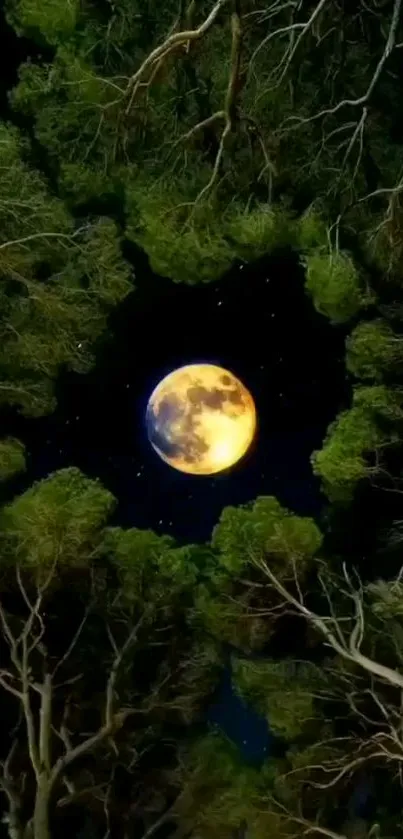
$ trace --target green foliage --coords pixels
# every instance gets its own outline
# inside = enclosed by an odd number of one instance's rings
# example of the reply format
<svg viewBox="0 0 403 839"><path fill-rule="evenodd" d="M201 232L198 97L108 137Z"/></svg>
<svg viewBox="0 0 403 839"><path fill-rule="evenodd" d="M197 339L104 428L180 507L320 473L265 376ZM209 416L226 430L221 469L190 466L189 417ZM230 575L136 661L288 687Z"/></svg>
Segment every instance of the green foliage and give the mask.
<svg viewBox="0 0 403 839"><path fill-rule="evenodd" d="M13 4L8 2L8 19L19 34L34 37L40 33L50 44L56 44L64 37L73 32L78 18L79 6L78 0L70 0L65 5L57 0L44 0L41 4L34 0L18 0Z"/></svg>
<svg viewBox="0 0 403 839"><path fill-rule="evenodd" d="M267 34L267 17L252 3L248 16L241 65L246 70L236 82L235 126L225 142L219 168L212 176L224 125L220 118L206 130L193 128L225 107L231 63L230 9L225 6L207 35L185 52L178 49L153 70L152 80L146 73L132 107L127 108L126 84L153 48L162 43L175 26L198 26L212 10L207 1L184 8L180 22L174 0L161 4L124 0L103 5L56 0L8 0L8 18L18 32L54 47L54 60L47 66L25 63L12 97L14 106L33 116L37 139L44 145L59 176L59 188L74 205L122 189L126 194L129 237L144 247L157 271L176 280L189 282L213 280L227 269L235 256L251 260L279 245L298 242L308 265L307 287L318 309L336 322L346 321L370 299L348 254L338 251L327 259L327 228L352 232L369 254L376 238L372 262L385 265L397 254L395 269L401 262L399 186L388 210L388 200L400 178L402 161L401 146L393 138L391 113L398 119L400 107L392 78L382 71L377 88L379 101L370 126L363 124L363 147L358 155L358 126L337 104L371 87L373 54L381 58L381 46L362 22L368 11L346 16L339 10L333 20L325 8L318 19L318 30L309 26L293 60L286 62L283 34L289 24L287 7L276 10L276 30ZM295 228L281 208L301 205L310 207ZM378 203L371 201L373 171L378 172ZM317 79L330 55L330 66L318 91ZM388 26L388 11L376 9L380 24ZM194 213L194 200L209 185ZM140 172L142 184L135 185ZM181 213L173 209L182 203Z"/></svg>
<svg viewBox="0 0 403 839"><path fill-rule="evenodd" d="M384 385L373 385L371 386L363 386L357 387L354 391L353 404L369 413L373 416L388 421L391 435L391 439L398 439L397 430L392 427L392 425L403 418L403 388L391 388Z"/></svg>
<svg viewBox="0 0 403 839"><path fill-rule="evenodd" d="M209 579L199 583L195 591L191 624L200 627L216 638L246 652L261 649L268 641L272 635L275 623L275 614L270 618L267 612L270 606L269 597L261 572L256 566L259 561L267 559L281 580L293 576L296 567L302 579L322 541L320 531L312 519L299 517L290 513L273 497L258 497L255 502L239 507L228 507L223 510L218 524L214 529L211 542L215 563L209 565Z"/></svg>
<svg viewBox="0 0 403 839"><path fill-rule="evenodd" d="M1 554L0 595L2 666L1 689L12 703L1 697L5 729L24 704L29 724L29 744L22 726L18 744L13 747L13 764L9 774L27 817L21 812L21 830L25 828L31 812L30 802L38 795L33 748L39 748L53 767L61 754L71 752L67 736L61 745L59 726L68 721L70 742L80 744L79 762L69 753L69 779L80 792L91 771L91 787L87 789L85 811L90 811L104 834L109 820L95 795L119 765L136 789L136 803L142 808L143 834L152 822L163 816L171 789L166 780L182 744L187 745L189 726L201 719L207 698L213 692L221 663L218 647L203 635L196 636L186 625L186 610L191 602L195 575L207 568L209 551L193 544L177 549L173 540L150 532L104 527L115 501L99 482L87 478L77 469L69 467L37 483L2 509L0 517L0 550ZM127 803L119 785L109 791L116 829L123 830L127 822ZM52 830L63 836L65 814L58 815L57 803L67 804L64 790L55 786ZM52 696L46 708L34 699L40 690L42 698L52 685ZM24 765L32 782L28 793L19 768ZM106 739L103 727L107 721L110 736ZM158 767L151 762L158 755ZM124 727L122 713L129 724Z"/></svg>
<svg viewBox="0 0 403 839"><path fill-rule="evenodd" d="M24 162L28 149L26 142L22 139L16 128L4 123L0 123L0 163L2 174L0 189L0 217L1 225L0 248L0 276L4 277L11 276L14 282L20 284L23 288L37 266L46 261L52 260L55 256L66 251L64 243L74 231L73 221L66 211L61 201L51 196L44 179ZM29 244L29 249L25 243L19 240L26 240Z"/></svg>
<svg viewBox="0 0 403 839"><path fill-rule="evenodd" d="M235 251L236 257L248 261L253 261L261 257L272 253L275 249L295 244L295 224L293 218L279 206L260 204L256 207L248 210L242 207L231 209L226 223L223 230L224 237L232 243Z"/></svg>
<svg viewBox="0 0 403 839"><path fill-rule="evenodd" d="M114 197L122 191L119 182L112 178L105 170L95 166L86 166L79 163L74 163L62 162L59 171L59 187L61 195L66 198L66 203L70 206L79 208L83 205L105 199L106 198Z"/></svg>
<svg viewBox="0 0 403 839"><path fill-rule="evenodd" d="M201 282L218 278L230 267L234 254L230 246L223 238L215 213L206 209L199 213L197 219L185 223L186 217L181 214L184 222L180 223L180 208L184 201L172 183L158 183L154 189L150 189L150 185L140 178L133 181L127 194L127 235L129 239L144 248L149 257L151 266L157 273L184 282Z"/></svg>
<svg viewBox="0 0 403 839"><path fill-rule="evenodd" d="M382 579L370 584L366 587L366 591L369 595L371 599L371 611L380 617L387 620L401 618L403 617L403 583L399 580L387 581Z"/></svg>
<svg viewBox="0 0 403 839"><path fill-rule="evenodd" d="M202 171L193 186L193 193L189 194L189 183L182 184L180 179L158 181L154 189L140 177L134 178L127 193L128 226L127 237L145 249L149 256L152 268L158 273L176 280L189 283L211 281L223 275L235 259L253 261L279 247L292 243L294 230L292 221L281 208L275 208L261 204L250 211L240 204L230 205L224 212L216 201L208 205L194 203L203 186ZM183 191L177 191L180 184ZM189 211L193 214L187 219Z"/></svg>
<svg viewBox="0 0 403 839"><path fill-rule="evenodd" d="M343 411L329 427L322 449L313 453L311 460L315 474L322 478L325 493L333 501L349 501L353 496L357 483L369 474L369 469L367 456L384 444L397 439L396 432L380 426L378 419L394 420L402 418L402 398L398 392L389 390L384 386L373 386L371 387L358 387L354 390L352 406L349 410Z"/></svg>
<svg viewBox="0 0 403 839"><path fill-rule="evenodd" d="M373 299L370 293L364 290L362 280L357 269L350 256L342 251L337 251L329 255L318 249L309 253L306 257L306 287L318 312L326 316L334 323L343 323L351 319L362 308L368 305Z"/></svg>
<svg viewBox="0 0 403 839"><path fill-rule="evenodd" d="M195 583L197 575L197 567L193 564L191 548L177 548L173 539L168 536L159 536L150 530L110 528L105 531L102 550L117 569L122 598L132 607L142 606L149 602L153 606L158 602L165 603L168 593L178 593Z"/></svg>
<svg viewBox="0 0 403 839"><path fill-rule="evenodd" d="M5 480L21 472L25 471L26 466L25 455L25 446L18 440L11 437L0 440L0 480Z"/></svg>
<svg viewBox="0 0 403 839"><path fill-rule="evenodd" d="M308 253L313 250L322 249L326 248L329 244L328 239L328 232L324 221L319 213L318 213L312 205L298 220L297 225L297 244L303 254Z"/></svg>
<svg viewBox="0 0 403 839"><path fill-rule="evenodd" d="M312 731L314 736L304 738L289 748L286 755L289 771L278 778L276 785L276 791L280 799L290 812L294 806L297 812L301 811L302 788L306 789L306 805L313 810L320 810L323 822L327 810L331 819L335 808L339 806L338 794L334 790L331 783L338 774L338 768L354 760L355 754L350 752L351 746L348 737L342 740L331 736L332 730L328 723L324 722L324 715L322 728L318 719ZM353 677L349 676L352 684Z"/></svg>
<svg viewBox="0 0 403 839"><path fill-rule="evenodd" d="M267 642L270 637L272 630L271 624L266 618L251 614L248 608L247 599L232 589L227 581L215 590L206 584L197 585L194 595L194 605L189 618L190 624L197 629L201 629L220 643L228 643L232 646L245 652L261 649Z"/></svg>
<svg viewBox="0 0 403 839"><path fill-rule="evenodd" d="M382 380L386 374L400 371L403 361L403 341L395 335L391 327L383 320L379 319L372 321L365 321L358 324L346 341L346 367L355 377L363 379L372 379L378 381Z"/></svg>
<svg viewBox="0 0 403 839"><path fill-rule="evenodd" d="M232 507L225 508L213 532L212 545L219 553L219 562L232 574L238 574L250 563L268 556L275 561L281 576L287 573L291 562L296 560L301 572L320 547L322 539L320 532L312 519L296 516L282 506L275 497L257 497L254 502L238 508Z"/></svg>
<svg viewBox="0 0 403 839"><path fill-rule="evenodd" d="M178 19L176 0L118 0L101 4L56 0L8 0L8 17L16 31L54 50L49 64L30 61L23 66L10 102L33 129L59 198L29 163L31 150L12 126L0 125L0 311L0 398L38 416L54 407L53 383L61 366L84 372L92 363L91 345L104 329L108 312L130 292L130 271L120 255L120 230L109 218L83 218L86 205L106 207L111 198L125 222L124 236L145 249L155 270L179 282L206 282L220 277L236 259L253 260L284 245L297 248L306 267L306 289L318 311L337 324L348 322L375 299L355 258L354 240L371 265L400 280L403 248L401 197L402 148L396 132L400 117L398 53L390 56L372 91L373 73L385 49L378 32L390 32L389 8L370 2L353 13L325 4L294 50L286 52L290 4L276 4L275 15L249 3L240 64L247 76L237 80L234 128L226 138L220 164L212 177L223 126L221 117L205 131L193 127L226 104L231 42L229 3L207 36L163 61L152 81L144 76L136 101L128 107L125 85L152 48L161 43ZM329 787L332 761L340 770L355 754L357 739L332 745L333 719L321 706L322 690L341 700L340 718L350 733L352 708L345 700L345 687L362 690L353 665L335 661L325 674L311 665L278 660L234 662L238 691L268 718L273 731L294 742L280 768L272 758L259 771L245 766L235 748L212 734L189 747L187 725L198 714L219 670L221 646L225 641L247 652L276 641L278 598L264 582L255 561L267 560L280 580L295 587L295 572L302 592L323 539L313 519L295 516L270 497L224 511L208 546L179 546L169 537L135 529L104 528L114 501L105 489L73 468L49 476L6 506L1 514L1 556L8 574L18 561L30 579L54 568L97 586L96 619L74 652L73 683L76 711L97 719L102 705L92 686L93 672L107 673L112 655L110 637L97 626L106 615L117 640L134 624L133 617L148 607L151 616L134 642L115 692L129 706L141 707L119 741L105 745L92 769L101 788L108 788L116 763L131 767L137 812L161 812L172 797L154 767L145 796L142 757L170 742L169 773L175 774L177 833L197 839L230 839L245 824L249 839L308 835L312 822L351 835L336 823L355 776L350 769ZM347 341L347 367L357 377L375 381L375 386L355 388L352 405L331 424L322 448L311 457L331 501L350 501L358 482L372 474L368 456L398 441L403 415L403 393L385 388L384 379L399 372L400 349L390 328L381 320L358 324ZM382 651L393 664L402 647L400 582L385 579L364 588L366 649ZM12 438L0 444L0 470L5 478L24 468L23 448ZM212 9L208 0L185 6L179 25L198 26ZM365 123L354 109L337 107L344 100L362 96L371 89ZM371 749L373 707L359 720L360 746ZM305 11L295 7L292 20L301 27ZM345 617L342 589L335 601ZM382 647L377 622L387 626ZM89 649L96 650L96 666L91 667ZM394 788L393 768L384 788ZM114 818L125 805L113 801ZM280 797L285 809L274 805L272 795ZM24 778L28 755L20 762ZM73 731L80 743L84 728ZM42 660L34 678L42 678Z"/></svg>
<svg viewBox="0 0 403 839"><path fill-rule="evenodd" d="M201 839L232 839L234 832L244 825L248 824L248 833L254 839L263 839L268 835L276 835L281 821L265 802L270 791L273 787L276 774L276 765L274 760L269 761L259 770L247 766L243 764L235 747L218 733L212 733L196 741L184 754L181 761L182 769L179 778L182 791L175 803L174 810L183 831Z"/></svg>
<svg viewBox="0 0 403 839"><path fill-rule="evenodd" d="M102 307L112 307L126 297L133 287L130 280L131 271L129 265L122 260L117 225L109 218L100 218L83 230L78 249L72 251L71 260L66 266L63 272L67 283L75 288L79 287L80 280L85 279L88 285L88 299L93 298L101 304L101 312L107 310Z"/></svg>
<svg viewBox="0 0 403 839"><path fill-rule="evenodd" d="M7 543L11 557L18 555L19 563L23 566L46 571L54 567L87 565L99 539L99 530L106 521L115 504L113 496L96 480L90 480L74 467L61 470L38 482L20 496L2 509L0 519L2 538Z"/></svg>
<svg viewBox="0 0 403 839"><path fill-rule="evenodd" d="M313 466L314 474L322 478L324 491L331 500L338 501L346 501L352 498L356 484L368 474L368 467L365 455L375 449L383 440L383 436L374 422L373 418L360 408L353 407L349 410L341 413L334 422L330 425L321 450L313 453L311 460Z"/></svg>
<svg viewBox="0 0 403 839"><path fill-rule="evenodd" d="M283 738L288 742L293 742L310 727L315 717L321 719L320 709L316 707L319 692L326 686L326 680L322 670L309 663L304 664L286 660L278 661L267 660L260 662L242 659L234 659L233 668L235 684L241 696L266 718L273 733Z"/></svg>
<svg viewBox="0 0 403 839"><path fill-rule="evenodd" d="M109 218L97 218L78 226L68 214L62 202L51 195L43 178L23 161L27 150L16 129L0 124L0 163L3 173L0 189L0 275L2 279L0 329L2 337L0 352L0 401L17 405L27 414L40 415L54 408L53 382L63 364L79 372L87 371L92 362L91 344L105 328L107 312L132 290L129 266L121 257L118 228Z"/></svg>

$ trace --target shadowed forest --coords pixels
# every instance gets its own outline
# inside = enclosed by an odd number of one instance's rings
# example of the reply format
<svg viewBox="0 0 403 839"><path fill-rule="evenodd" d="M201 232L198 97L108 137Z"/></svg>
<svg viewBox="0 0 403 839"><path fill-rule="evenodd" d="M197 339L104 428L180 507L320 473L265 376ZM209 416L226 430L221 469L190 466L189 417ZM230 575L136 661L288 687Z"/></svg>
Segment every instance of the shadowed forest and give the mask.
<svg viewBox="0 0 403 839"><path fill-rule="evenodd" d="M11 839L400 839L403 819L403 0L92 0L6 0L0 13L0 584L0 837ZM194 360L213 361L234 370L254 394L259 420L258 438L244 462L214 480L182 477L157 460L147 443L143 417L151 390L168 371Z"/></svg>

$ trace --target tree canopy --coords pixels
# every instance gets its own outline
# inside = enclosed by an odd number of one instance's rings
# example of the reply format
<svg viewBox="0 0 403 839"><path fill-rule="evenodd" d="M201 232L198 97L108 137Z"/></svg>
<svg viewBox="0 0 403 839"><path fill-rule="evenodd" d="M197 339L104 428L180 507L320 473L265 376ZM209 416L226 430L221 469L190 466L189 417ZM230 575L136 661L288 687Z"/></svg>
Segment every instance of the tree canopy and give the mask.
<svg viewBox="0 0 403 839"><path fill-rule="evenodd" d="M96 4L83 0L5 0L7 23L33 47L8 92L7 120L0 114L0 405L37 417L54 410L57 378L65 368L83 374L91 368L110 313L133 290L130 244L143 249L155 271L178 283L206 283L221 277L235 260L251 261L282 248L293 249L304 268L306 292L317 312L345 337L345 366L351 390L310 461L327 505L316 518L296 515L271 494L223 511L207 543L179 545L173 537L111 522L117 501L103 484L71 465L7 497L0 511L0 688L5 724L0 746L0 791L7 839L62 839L92 830L103 839L267 839L326 836L330 839L399 839L402 827L402 517L382 512L388 528L366 557L353 555L344 512L356 516L359 496L368 529L378 510L365 505L373 488L397 505L401 495L403 410L401 301L403 244L401 110L403 22L402 0L271 2L264 8L253 0L109 0ZM208 724L208 712L226 673L237 698L266 722L277 746L257 764L245 762L235 744ZM11 432L0 443L0 480L11 485L26 471L29 452ZM337 550L327 522L340 512Z"/></svg>
<svg viewBox="0 0 403 839"><path fill-rule="evenodd" d="M399 0L380 5L374 0L353 10L323 2L305 2L299 6L275 4L264 10L252 0L158 4L122 0L100 6L9 0L7 16L16 31L51 49L53 59L23 64L11 98L13 106L33 121L36 138L46 150L62 194L75 208L111 195L124 197L127 237L145 248L156 271L186 282L219 277L235 257L254 258L276 246L298 242L298 215L313 205L323 218L325 236L308 258L309 285L320 306L336 319L348 317L368 298L365 276L357 289L356 269L341 240L354 238L372 262L393 275L399 270L401 247L399 236L401 148L398 138L399 114L399 46L402 34Z"/></svg>
<svg viewBox="0 0 403 839"><path fill-rule="evenodd" d="M105 327L108 310L126 296L131 289L130 269L121 256L117 226L111 219L99 217L79 223L68 212L63 202L51 194L44 178L24 161L24 141L13 126L0 123L0 164L2 172L0 205L1 231L0 249L1 303L0 400L19 407L28 414L39 415L54 408L53 382L63 365L84 373L92 362L92 344Z"/></svg>
<svg viewBox="0 0 403 839"><path fill-rule="evenodd" d="M1 518L0 610L2 658L0 681L9 732L2 743L3 759L0 782L7 804L5 821L11 839L43 839L77 829L89 816L98 831L130 836L132 828L146 838L168 824L174 836L232 838L243 825L252 837L326 835L339 839L352 835L363 835L380 819L387 836L397 836L398 814L389 803L398 786L396 771L403 754L397 723L400 713L401 671L401 583L399 577L384 577L365 584L321 556L321 534L311 520L292 515L273 498L259 498L252 506L225 509L208 545L178 547L173 539L149 531L108 526L114 500L108 491L73 467L52 474L3 507ZM248 765L221 732L207 727L204 716L224 666L229 642L235 691L267 721L282 746L281 753L267 756L260 765ZM382 792L377 793L376 816L359 819L348 804L364 772L377 772ZM295 652L280 654L284 624L294 613L306 638L304 660ZM265 631L251 629L258 618Z"/></svg>

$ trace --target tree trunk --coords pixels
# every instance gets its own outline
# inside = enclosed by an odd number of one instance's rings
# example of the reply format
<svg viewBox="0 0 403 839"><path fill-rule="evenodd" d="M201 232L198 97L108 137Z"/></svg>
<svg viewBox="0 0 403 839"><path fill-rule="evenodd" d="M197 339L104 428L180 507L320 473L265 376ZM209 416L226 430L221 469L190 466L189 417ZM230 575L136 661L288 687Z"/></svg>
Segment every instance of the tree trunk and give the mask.
<svg viewBox="0 0 403 839"><path fill-rule="evenodd" d="M50 835L49 820L49 802L50 792L49 779L46 772L46 775L38 780L33 818L33 839L51 839Z"/></svg>
<svg viewBox="0 0 403 839"><path fill-rule="evenodd" d="M8 830L9 839L24 839L24 828L20 820L17 809L11 806L8 813L3 819L4 823L7 824Z"/></svg>

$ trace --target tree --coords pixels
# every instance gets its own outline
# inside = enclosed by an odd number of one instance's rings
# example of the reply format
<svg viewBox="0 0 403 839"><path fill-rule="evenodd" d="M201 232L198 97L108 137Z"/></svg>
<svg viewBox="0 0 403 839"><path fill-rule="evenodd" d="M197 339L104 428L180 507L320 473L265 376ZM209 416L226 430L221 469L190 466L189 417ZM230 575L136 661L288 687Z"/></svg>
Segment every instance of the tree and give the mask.
<svg viewBox="0 0 403 839"><path fill-rule="evenodd" d="M259 839L270 831L276 835L325 835L332 837L366 836L379 830L375 819L380 818L385 835L397 835L399 819L387 792L385 800L379 789L376 815L357 818L357 813L346 802L361 786L364 796L375 771L381 789L394 789L394 795L400 796L399 780L403 756L400 726L403 679L401 673L402 643L401 574L371 583L363 583L356 572L343 564L339 573L336 564L313 557L309 578L296 561L293 574L284 574L284 567L267 539L265 550L249 531L251 542L247 552L250 577L255 569L255 584L260 585L265 577L264 597L270 617L276 612L299 615L322 644L322 658L316 650L316 664L308 659L266 657L254 660L234 655L233 662L236 684L241 695L269 719L271 728L289 743L288 749L280 760L271 759L242 780L244 795L239 795L236 779L227 768L228 752L219 742L215 743L215 763L220 781L218 788L211 763L206 770L199 755L207 755L214 741L202 741L196 746L199 757L196 771L193 752L184 763L189 775L175 804L184 819L184 834L193 828L192 836L207 836L219 824L218 835L227 835L228 823L233 829L242 822L252 837ZM290 543L287 561L298 559L298 550ZM235 512L231 511L234 528Z"/></svg>
<svg viewBox="0 0 403 839"><path fill-rule="evenodd" d="M389 374L399 373L403 361L402 340L385 320L378 319L371 321L363 321L357 325L346 341L346 368L357 378L381 381Z"/></svg>
<svg viewBox="0 0 403 839"><path fill-rule="evenodd" d="M273 786L277 768L274 761L269 762L260 770L243 764L234 746L226 741L219 733L211 732L206 736L195 741L182 751L182 758L177 769L173 774L173 781L177 784L178 794L174 806L178 827L174 835L178 839L182 836L200 837L202 839L209 837L230 839L247 831L253 839L263 839L270 829L274 835L279 835L281 819L264 804L270 790Z"/></svg>
<svg viewBox="0 0 403 839"><path fill-rule="evenodd" d="M154 832L153 826L168 817L164 786L153 790L147 787L145 756L157 748L159 742L180 724L184 728L199 712L199 705L214 676L215 652L207 646L202 646L184 629L183 604L191 598L192 575L189 568L189 552L175 547L173 540L147 532L103 528L115 500L101 485L72 468L61 471L40 482L3 509L1 517L2 591L0 614L3 648L0 687L10 699L10 737L0 776L0 786L8 802L7 821L10 839L48 839L55 829L59 836L71 806L88 809L103 830L124 829L125 819L138 820L146 837ZM136 796L133 815L119 785L118 772L125 771Z"/></svg>
<svg viewBox="0 0 403 839"><path fill-rule="evenodd" d="M339 251L330 254L319 250L314 250L306 256L306 289L311 296L315 307L320 313L328 317L332 323L337 324L347 321L357 314L359 310L372 302L373 297L365 286L350 256L346 253Z"/></svg>
<svg viewBox="0 0 403 839"><path fill-rule="evenodd" d="M254 554L269 551L276 558L281 569L281 574L290 573L289 565L290 557L297 559L302 570L309 566L310 559L320 547L322 537L315 522L311 519L297 516L282 506L274 496L260 496L253 502L237 508L226 506L212 535L212 545L219 553L219 563L233 573L239 572L248 562L248 555L251 550Z"/></svg>
<svg viewBox="0 0 403 839"><path fill-rule="evenodd" d="M360 243L370 259L389 273L398 274L401 261L401 146L394 138L399 122L400 46L402 31L401 0L392 0L381 7L373 0L353 11L330 7L326 0L307 1L297 7L273 5L263 12L255 0L203 0L202 4L165 2L163 7L124 0L99 9L85 4L40 3L35 0L8 0L8 18L17 31L53 47L55 59L47 65L27 64L20 69L20 81L12 96L13 105L33 119L37 138L48 152L62 192L75 206L107 194L125 194L128 236L146 249L155 268L174 278L194 282L198 273L204 280L215 278L242 249L251 255L297 238L292 217L313 204L325 223L332 252L331 287L338 276L357 299L355 271L347 254L339 250L338 239L347 234ZM329 275L328 254L312 254L310 280L317 288L318 276ZM342 306L335 315L349 316L353 307L342 294ZM190 260L188 272L177 239Z"/></svg>
<svg viewBox="0 0 403 839"><path fill-rule="evenodd" d="M173 809L177 822L176 836L206 837L243 835L243 830L254 839L260 839L268 834L292 836L318 832L338 839L331 831L332 793L324 806L323 796L301 788L309 773L297 782L294 774L308 747L317 744L317 761L341 757L332 738L333 732L327 707L336 691L328 670L307 661L299 661L281 654L281 633L286 633L287 610L252 559L257 556L272 563L280 579L301 586L310 578L315 556L321 545L321 534L312 520L294 515L273 498L260 497L253 503L238 508L226 507L213 533L211 546L217 563L210 568L209 579L196 590L194 619L214 636L219 645L230 646L233 681L241 697L268 721L270 728L284 743L285 755L279 759L269 755L260 768L243 765L236 750L215 731L197 739L190 747L185 744L179 766L174 772L178 793Z"/></svg>
<svg viewBox="0 0 403 839"><path fill-rule="evenodd" d="M365 763L372 761L387 765L400 764L403 759L403 747L400 722L403 679L401 672L402 655L401 650L402 631L400 602L401 588L400 574L390 580L379 580L364 586L353 568L351 574L343 563L342 576L329 572L325 565L318 567L318 577L327 605L327 613L323 615L308 606L299 588L295 594L279 580L271 568L269 561L256 558L256 562L281 598L309 623L335 655L333 673L346 692L346 700L357 720L361 722L361 736L356 738L356 754L329 765L329 785L333 785Z"/></svg>
<svg viewBox="0 0 403 839"><path fill-rule="evenodd" d="M399 435L396 429L396 421L402 418L401 392L388 389L384 386L355 387L351 408L340 413L334 422L329 427L322 449L313 453L312 462L314 473L322 479L324 491L331 501L348 502L353 496L357 484L364 479L379 473L382 469L382 448L399 442ZM376 465L371 465L369 461L371 454L376 456Z"/></svg>
<svg viewBox="0 0 403 839"><path fill-rule="evenodd" d="M108 311L128 294L131 288L129 267L121 257L118 231L114 222L106 218L95 218L78 225L69 214L61 201L52 196L43 177L29 167L23 158L27 151L26 144L12 126L0 124L0 163L3 173L0 198L1 235L0 242L0 273L3 279L1 297L0 401L16 405L28 414L38 415L51 411L54 406L53 382L63 365L78 371L86 371L92 363L92 344L105 327Z"/></svg>
<svg viewBox="0 0 403 839"><path fill-rule="evenodd" d="M0 480L6 480L19 473L24 471L26 467L25 456L25 448L21 442L13 438L9 437L0 441Z"/></svg>
<svg viewBox="0 0 403 839"><path fill-rule="evenodd" d="M313 556L320 546L322 537L318 528L312 519L296 516L281 505L275 497L257 497L255 502L236 508L225 507L212 535L208 578L200 581L195 591L194 609L190 617L192 625L201 626L220 643L224 642L239 650L251 652L265 647L275 628L277 615L276 610L267 600L267 593L263 583L249 574L249 551L264 555L269 549L281 576L287 578L294 575L296 563L302 574L307 573Z"/></svg>
<svg viewBox="0 0 403 839"><path fill-rule="evenodd" d="M233 665L236 684L241 696L249 702L267 719L271 731L288 743L296 744L299 738L315 727L314 722L318 723L315 734L324 722L323 710L319 708L320 693L326 695L327 677L323 671L310 662L297 664L291 660L284 659L280 661L267 659L263 661L254 661L239 659Z"/></svg>

